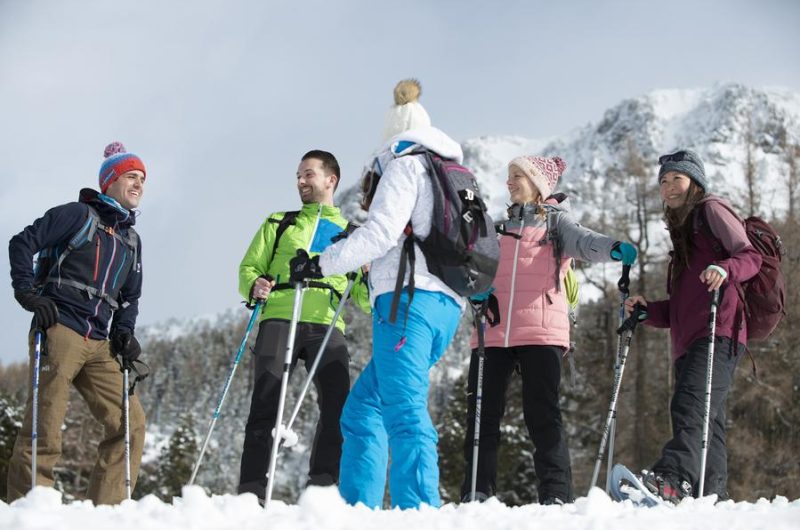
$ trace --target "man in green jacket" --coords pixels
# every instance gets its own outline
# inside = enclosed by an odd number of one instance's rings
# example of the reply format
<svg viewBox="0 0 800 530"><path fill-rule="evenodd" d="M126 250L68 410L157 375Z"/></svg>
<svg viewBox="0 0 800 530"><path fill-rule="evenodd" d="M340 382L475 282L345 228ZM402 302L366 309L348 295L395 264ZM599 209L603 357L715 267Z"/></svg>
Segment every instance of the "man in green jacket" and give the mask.
<svg viewBox="0 0 800 530"><path fill-rule="evenodd" d="M297 186L303 205L299 212L280 212L270 215L256 233L240 265L239 272L239 292L249 301L269 299L262 312L255 348L255 373L251 405L245 433L238 491L255 493L261 500L265 497L266 479L276 418L283 367L294 300L294 288L290 281L289 262L301 248L313 256L325 250L334 238L345 233L349 223L333 204L333 196L341 176L337 159L329 152L314 149L303 156L297 172ZM314 378L319 397L320 413L310 459L308 485L332 485L338 483L342 438L339 423L341 412L350 388L349 357L344 335L345 326L341 315L336 324ZM308 282L295 338L292 367L302 358L308 370L312 365L347 284L345 275L334 275ZM350 294L364 312L370 311L367 287L359 272Z"/></svg>

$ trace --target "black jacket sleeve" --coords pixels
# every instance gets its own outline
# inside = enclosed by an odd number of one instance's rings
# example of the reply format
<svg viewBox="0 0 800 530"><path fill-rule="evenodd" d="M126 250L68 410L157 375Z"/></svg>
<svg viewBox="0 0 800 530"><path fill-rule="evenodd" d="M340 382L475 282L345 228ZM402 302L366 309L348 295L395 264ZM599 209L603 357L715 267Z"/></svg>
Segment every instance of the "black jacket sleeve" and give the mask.
<svg viewBox="0 0 800 530"><path fill-rule="evenodd" d="M41 250L52 247L71 238L82 226L88 215L88 206L77 202L73 202L52 208L19 233L11 238L9 245L9 260L13 290L30 290L33 286L34 273L33 268L33 258Z"/></svg>

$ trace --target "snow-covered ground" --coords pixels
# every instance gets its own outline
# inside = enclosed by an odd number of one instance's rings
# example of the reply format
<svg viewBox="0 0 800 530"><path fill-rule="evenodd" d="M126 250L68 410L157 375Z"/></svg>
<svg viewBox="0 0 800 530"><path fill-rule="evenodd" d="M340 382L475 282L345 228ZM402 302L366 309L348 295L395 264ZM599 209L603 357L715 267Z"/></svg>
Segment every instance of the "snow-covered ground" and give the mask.
<svg viewBox="0 0 800 530"><path fill-rule="evenodd" d="M370 529L391 530L518 530L535 528L565 530L589 529L594 530L671 530L684 529L723 530L796 530L800 528L800 500L790 501L782 497L750 503L731 501L715 504L713 497L700 500L688 499L676 507L639 508L627 503L614 503L601 489L593 489L590 494L567 506L529 506L510 508L494 500L481 504L447 505L438 509L372 511L362 506L350 507L342 501L336 489L311 487L302 495L297 505L288 505L275 500L266 512L251 494L208 497L199 486L184 488L182 498L176 498L173 504L166 504L151 495L139 501L127 501L118 506L93 507L89 501L62 505L60 492L39 486L25 498L8 505L0 501L0 529L28 530L51 529L176 530L187 529L330 530Z"/></svg>

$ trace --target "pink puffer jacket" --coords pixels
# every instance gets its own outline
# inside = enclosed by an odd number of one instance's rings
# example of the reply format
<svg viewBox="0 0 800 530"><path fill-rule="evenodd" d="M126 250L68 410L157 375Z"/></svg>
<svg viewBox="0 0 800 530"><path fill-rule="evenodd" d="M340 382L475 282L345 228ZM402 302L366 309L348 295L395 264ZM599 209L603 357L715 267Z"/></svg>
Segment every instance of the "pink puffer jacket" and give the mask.
<svg viewBox="0 0 800 530"><path fill-rule="evenodd" d="M507 234L500 236L500 261L494 284L494 295L498 298L501 321L499 325L485 328L485 347L508 347L524 345L552 345L568 348L570 328L567 304L563 282L571 258L594 262L611 261L610 252L615 240L582 227L567 214L568 206L563 202L559 205L545 204L546 217L538 213L532 205L521 207L514 205L509 209L510 217L503 228ZM555 243L560 244L561 258L557 264L554 251ZM473 332L471 344L473 348L477 347L477 333ZM554 239L548 238L548 222ZM558 272L558 289L556 282L556 272Z"/></svg>

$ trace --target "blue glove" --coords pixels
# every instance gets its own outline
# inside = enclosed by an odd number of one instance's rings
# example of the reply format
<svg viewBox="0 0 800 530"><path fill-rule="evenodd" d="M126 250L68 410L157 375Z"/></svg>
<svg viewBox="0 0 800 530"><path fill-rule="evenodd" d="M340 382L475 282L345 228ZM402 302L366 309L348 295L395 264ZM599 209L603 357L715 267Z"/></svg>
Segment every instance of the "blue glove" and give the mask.
<svg viewBox="0 0 800 530"><path fill-rule="evenodd" d="M621 242L617 241L612 247L610 254L611 258L617 261L622 261L623 265L631 265L636 261L637 251L633 245L627 242Z"/></svg>
<svg viewBox="0 0 800 530"><path fill-rule="evenodd" d="M470 302L481 303L487 300L495 290L494 286L492 286L487 290L483 292L478 293L469 297Z"/></svg>

